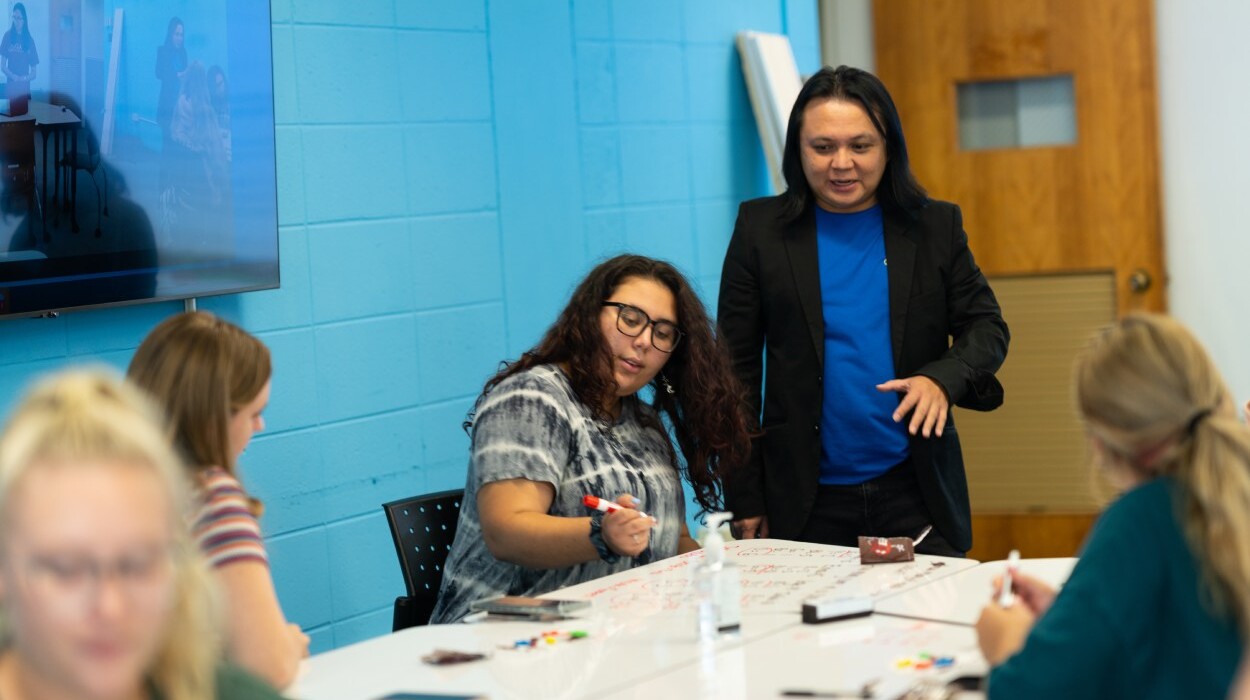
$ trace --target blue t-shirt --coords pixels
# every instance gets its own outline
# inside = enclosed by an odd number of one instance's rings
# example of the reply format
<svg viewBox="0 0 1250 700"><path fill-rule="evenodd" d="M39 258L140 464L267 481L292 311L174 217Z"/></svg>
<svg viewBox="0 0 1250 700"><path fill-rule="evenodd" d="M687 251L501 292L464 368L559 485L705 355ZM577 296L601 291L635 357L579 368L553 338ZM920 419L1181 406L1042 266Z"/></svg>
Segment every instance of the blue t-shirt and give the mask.
<svg viewBox="0 0 1250 700"><path fill-rule="evenodd" d="M858 484L882 474L909 457L909 443L905 422L895 423L891 417L899 402L898 394L878 392L875 385L896 378L891 347L888 282L881 209L879 205L861 212L841 215L816 209L817 241L824 326L824 394L820 429L821 441L820 484Z"/></svg>

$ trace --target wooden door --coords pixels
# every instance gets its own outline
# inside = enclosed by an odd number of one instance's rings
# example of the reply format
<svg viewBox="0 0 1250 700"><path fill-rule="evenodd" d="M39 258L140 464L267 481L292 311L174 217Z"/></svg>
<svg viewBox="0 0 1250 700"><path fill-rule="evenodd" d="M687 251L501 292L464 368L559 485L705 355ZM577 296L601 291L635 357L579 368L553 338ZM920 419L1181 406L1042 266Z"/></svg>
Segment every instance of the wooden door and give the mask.
<svg viewBox="0 0 1250 700"><path fill-rule="evenodd" d="M50 89L52 94L51 101L56 104L72 104L80 114L83 100L82 87L82 53L81 0L51 0L48 4L50 48L48 62L51 67Z"/></svg>
<svg viewBox="0 0 1250 700"><path fill-rule="evenodd" d="M1155 57L1152 0L1032 0L1026 3L997 0L875 0L874 13L877 70L899 107L914 171L932 196L960 204L975 256L990 279L1025 279L1037 286L1004 311L1008 320L1048 316L1028 306L1062 303L1062 295L1047 293L1049 282L1077 275L1106 275L1109 315L1137 309L1162 310L1165 306L1160 197ZM1069 429L1074 419L1067 390L1045 392L1051 406L1028 405L1006 380L1006 409L1015 410L1024 434L990 414L957 413L967 455L974 513L974 557L998 558L1024 538L1011 532L1058 533L1045 552L1025 551L1025 557L1073 553L1099 504L1091 494L1078 506L1019 505L986 495L985 482L1011 480L1021 468L1001 457L994 463L978 462L979 454L1004 454L1001 450L980 448L997 442L1012 454L1039 454L1058 445L1061 460L1083 451L1080 434ZM1058 146L964 150L960 145L957 94L960 84L1071 76L1076 139L1072 144ZM1031 367L1013 365L1018 355L1068 363L1079 348L1066 346L1049 352L1016 352L1023 339L1015 333L1003 375L1033 376ZM1051 418L1064 426L1057 432L1037 427ZM1039 329L1028 336L1042 343L1054 334ZM1088 477L1069 487L1089 493ZM1061 323L1064 309L1051 310Z"/></svg>

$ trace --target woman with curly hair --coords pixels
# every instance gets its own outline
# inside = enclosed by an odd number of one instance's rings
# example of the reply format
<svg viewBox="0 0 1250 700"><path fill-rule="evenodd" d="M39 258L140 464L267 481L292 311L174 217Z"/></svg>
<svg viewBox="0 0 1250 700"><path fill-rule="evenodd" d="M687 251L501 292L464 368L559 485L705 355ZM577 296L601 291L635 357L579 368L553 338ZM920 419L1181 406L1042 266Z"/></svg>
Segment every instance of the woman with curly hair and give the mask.
<svg viewBox="0 0 1250 700"><path fill-rule="evenodd" d="M176 184L187 204L197 211L211 214L215 207L220 207L227 197L229 186L229 155L213 103L207 73L202 63L194 60L186 70L171 121L170 131L172 152L171 156L178 164Z"/></svg>
<svg viewBox="0 0 1250 700"><path fill-rule="evenodd" d="M720 509L724 474L747 458L750 440L741 389L733 376L726 350L704 308L685 278L669 263L626 254L599 264L578 286L565 309L538 345L494 375L486 384L469 421L472 446L463 507L432 622L451 622L464 617L472 600L499 595L537 595L698 548L686 529L681 476L685 476L704 511ZM627 508L606 515L588 512L581 500L586 494L612 498ZM649 404L637 395L647 385L655 391ZM680 452L669 442L670 428Z"/></svg>

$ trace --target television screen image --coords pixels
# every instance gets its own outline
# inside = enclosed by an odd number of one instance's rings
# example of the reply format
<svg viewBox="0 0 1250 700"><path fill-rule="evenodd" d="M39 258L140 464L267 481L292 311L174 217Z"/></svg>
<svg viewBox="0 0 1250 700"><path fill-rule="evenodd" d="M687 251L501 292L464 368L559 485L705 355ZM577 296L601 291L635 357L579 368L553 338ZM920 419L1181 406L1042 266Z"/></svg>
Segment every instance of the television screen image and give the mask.
<svg viewBox="0 0 1250 700"><path fill-rule="evenodd" d="M9 9L0 43L0 63L6 88L0 92L0 318L35 315L65 309L195 297L279 286L270 4L253 0L33 0L0 4Z"/></svg>

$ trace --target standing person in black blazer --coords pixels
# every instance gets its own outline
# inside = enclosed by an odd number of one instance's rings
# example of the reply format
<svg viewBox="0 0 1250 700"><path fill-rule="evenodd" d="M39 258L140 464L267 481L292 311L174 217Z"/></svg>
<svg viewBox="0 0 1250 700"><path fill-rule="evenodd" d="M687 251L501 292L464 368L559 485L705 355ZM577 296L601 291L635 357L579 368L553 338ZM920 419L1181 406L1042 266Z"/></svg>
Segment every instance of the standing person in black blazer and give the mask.
<svg viewBox="0 0 1250 700"><path fill-rule="evenodd" d="M854 546L858 535L915 536L928 524L934 526L919 551L960 556L971 547L970 509L960 444L949 406L991 411L1003 402L1003 388L994 375L1006 356L1009 334L994 294L972 257L957 205L929 199L911 172L899 115L883 83L868 72L844 66L823 69L803 85L790 116L782 168L789 188L783 195L743 202L725 259L719 299L719 321L760 425L748 470L725 491L740 537L773 537Z"/></svg>

